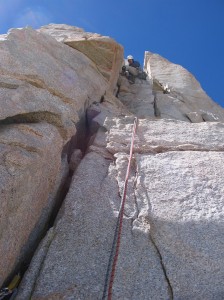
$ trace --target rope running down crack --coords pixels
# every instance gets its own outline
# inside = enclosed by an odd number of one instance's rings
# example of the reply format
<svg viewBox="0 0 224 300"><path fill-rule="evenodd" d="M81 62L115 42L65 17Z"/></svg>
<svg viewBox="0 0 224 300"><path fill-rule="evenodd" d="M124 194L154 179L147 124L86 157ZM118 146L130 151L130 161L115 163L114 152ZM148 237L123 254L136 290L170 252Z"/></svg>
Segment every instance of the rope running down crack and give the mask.
<svg viewBox="0 0 224 300"><path fill-rule="evenodd" d="M131 162L133 153L134 143L135 134L136 132L138 119L135 117L133 126L132 131L131 143L130 148L129 159L126 174L123 192L122 198L121 202L117 221L113 240L112 247L108 264L104 288L102 300L106 299L111 300L112 298L112 291L114 280L116 270L116 266L118 258L121 238L123 219L125 202L126 200L127 188Z"/></svg>

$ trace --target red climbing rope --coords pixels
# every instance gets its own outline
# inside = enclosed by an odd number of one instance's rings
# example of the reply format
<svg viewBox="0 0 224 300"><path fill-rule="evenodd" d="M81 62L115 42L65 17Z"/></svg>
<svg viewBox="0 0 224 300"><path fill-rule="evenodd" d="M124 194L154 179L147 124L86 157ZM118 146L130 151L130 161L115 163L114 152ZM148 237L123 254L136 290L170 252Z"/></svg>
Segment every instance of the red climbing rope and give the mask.
<svg viewBox="0 0 224 300"><path fill-rule="evenodd" d="M109 261L104 291L103 299L105 299L106 297L107 288L108 284L108 278L109 280L109 286L107 296L108 298L106 299L111 300L112 298L112 291L115 274L117 261L118 259L120 245L122 228L124 211L125 201L126 201L127 187L130 170L131 161L133 153L134 141L137 125L137 120L138 122L137 116L134 120L130 149L129 159L125 180L123 192L122 199L120 207L119 212L114 238L112 247L111 254ZM110 280L109 277L109 273L110 275ZM113 264L112 262L113 259Z"/></svg>

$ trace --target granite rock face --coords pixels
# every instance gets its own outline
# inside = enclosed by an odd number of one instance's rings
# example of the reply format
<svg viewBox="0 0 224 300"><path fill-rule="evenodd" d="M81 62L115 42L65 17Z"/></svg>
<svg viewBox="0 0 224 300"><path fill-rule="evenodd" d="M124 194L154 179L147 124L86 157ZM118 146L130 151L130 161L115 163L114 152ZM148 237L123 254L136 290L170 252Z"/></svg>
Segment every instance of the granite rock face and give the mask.
<svg viewBox="0 0 224 300"><path fill-rule="evenodd" d="M191 124L182 121L164 120L152 121L145 119L139 121L129 183L120 252L113 290L114 299L222 299L224 292L222 284L223 272L223 236L222 232L223 206L223 168L217 168L224 158L223 146L224 144L223 123L209 123ZM44 263L36 283L32 299L58 299L57 297L88 299L101 299L105 278L105 274L123 187L128 158L133 117L107 119L104 123L108 133L99 131L92 146L75 173L72 184L59 220L54 229L55 237L50 246ZM105 147L109 153L105 153L96 149ZM217 136L211 139L210 132Z"/></svg>
<svg viewBox="0 0 224 300"><path fill-rule="evenodd" d="M127 155L120 154L115 164L102 155L91 151L85 156L73 178L71 187L61 214L61 218L58 222L54 233L55 237L52 241L32 295L32 299L53 299L74 297L74 299L101 299L103 294L104 282L111 244L116 223L116 217L119 209L120 197L127 159ZM149 294L160 299L168 298L167 285L161 268L159 259L153 246L148 237L149 227L144 229L132 228L133 218L137 216L137 211L133 189L130 189L129 194L128 208L126 214L131 215L124 220L124 234L122 238L121 253L118 264L118 277L116 278L114 299L118 299L123 297L128 299L135 298L141 295L142 300L148 298ZM135 180L134 169L130 179L133 184ZM140 277L149 270L148 276ZM22 295L17 299L22 299Z"/></svg>
<svg viewBox="0 0 224 300"><path fill-rule="evenodd" d="M85 65L88 75L78 73L74 90L66 90L64 80L57 83L60 76L49 78L40 72L45 85L37 81L33 84L26 78L32 78L20 67L23 77L3 75L4 80L0 85L1 90L16 94L16 89L28 89L18 101L18 107L10 105L10 96L5 97L0 139L2 148L1 187L5 192L5 180L11 180L9 194L1 203L5 212L1 217L2 223L11 235L7 244L3 242L4 252L18 242L12 264L10 256L6 257L7 264L2 260L0 266L5 269L2 280L7 277L7 268L11 270L21 256L21 245L29 247L28 233L46 222L46 208L52 207L53 200L61 181L65 182L68 173L68 191L55 221L39 245L19 288L16 300L71 299L102 299L105 287L107 268L122 197L129 156L134 118L138 117L138 123L129 175L120 248L113 287L113 299L187 299L224 299L223 279L224 275L223 250L224 238L223 234L224 194L222 180L224 173L223 165L224 155L224 110L209 98L196 80L187 70L170 62L156 54L146 52L144 66L148 76L147 81L136 78L133 85L119 71L122 65L122 48L109 38L89 33L73 26L51 24L42 28L37 32L27 29L11 32L17 36L23 34L28 40L35 36L59 49L57 58L61 69L73 63L71 74ZM21 241L11 225L18 226L23 210L30 218L34 217L32 230L28 228ZM17 196L10 200L11 186L15 188ZM38 114L42 105L46 106L48 114ZM21 202L21 209L9 206ZM69 59L60 56L65 50ZM68 102L60 100L65 93ZM37 163L34 175L31 167ZM25 192L26 184L33 187ZM34 65L35 74L38 67L37 61ZM7 35L2 38L3 45L7 39ZM39 53L40 57L46 57L46 53ZM18 183L14 175L18 175ZM40 196L37 191L45 194Z"/></svg>
<svg viewBox="0 0 224 300"><path fill-rule="evenodd" d="M91 103L100 99L105 92L107 87L106 82L99 72L96 66L84 55L78 51L59 43L49 36L37 32L31 29L27 28L22 30L14 29L7 36L6 40L0 41L0 54L1 80L0 84L1 102L1 107L0 120L8 118L22 115L20 119L28 117L28 121L45 120L59 127L64 135L68 140L75 133L74 124L78 122L79 118L84 111Z"/></svg>
<svg viewBox="0 0 224 300"><path fill-rule="evenodd" d="M69 179L69 174L67 158L73 151L73 145L81 149L86 134L85 127L86 110L93 103L99 103L108 89L108 82L101 74L97 65L84 54L77 50L57 41L52 37L29 28L10 30L8 34L1 36L0 43L0 133L1 161L0 165L1 207L0 230L0 286L14 271L19 269L24 260L33 250L43 230L48 224L50 217L67 187L63 187ZM117 78L119 73L116 66L118 62L110 61L111 71L111 77ZM74 144L73 140L78 140L78 146ZM121 51L119 60L124 56ZM117 43L117 48L122 49ZM112 45L116 48L116 42Z"/></svg>
<svg viewBox="0 0 224 300"><path fill-rule="evenodd" d="M148 82L143 80L137 80L136 78L136 82L134 85L130 85L124 77L120 76L119 83L120 85L119 98L124 105L128 108L128 110L139 118L141 118L150 117L154 119L155 115L154 102L154 97L152 89Z"/></svg>
<svg viewBox="0 0 224 300"><path fill-rule="evenodd" d="M0 252L1 256L0 263L0 282L2 283L12 269L26 255L26 251L31 247L30 236L31 232L34 231L38 220L47 208L49 195L54 190L55 182L59 172L61 163L61 154L63 142L58 130L53 126L46 123L40 124L22 124L2 125L0 129L0 167L1 171L0 176L1 197L0 206ZM35 232L32 233L37 237Z"/></svg>
<svg viewBox="0 0 224 300"><path fill-rule="evenodd" d="M134 149L140 153L153 153L169 151L182 151L186 150L199 151L224 151L224 123L209 122L205 122L198 124L194 124L170 119L168 120L160 119L155 121L144 119L139 119L138 128L138 134L135 141ZM112 119L107 119L105 123L105 127L110 130L110 134L108 138L107 148L111 153L122 152L129 153L130 143L130 134L128 134L131 130L132 126L129 122L130 118L122 119L114 118Z"/></svg>
<svg viewBox="0 0 224 300"><path fill-rule="evenodd" d="M40 32L45 33L53 37L58 41L64 43L86 55L90 60L92 60L102 74L108 82L108 90L113 92L117 85L118 73L120 71L121 65L123 61L123 47L114 41L113 39L99 34L86 32L82 29L77 27L60 24L50 24L45 26L41 27Z"/></svg>
<svg viewBox="0 0 224 300"><path fill-rule="evenodd" d="M224 294L222 280L224 275L223 262L223 217L224 213L223 204L223 184L222 186L224 152L215 152L185 151L179 152L173 151L150 156L144 155L137 157L139 173L145 175L140 177L137 186L137 190L140 195L147 200L149 207L148 214L151 226L151 235L159 250L172 288L174 299L222 299Z"/></svg>
<svg viewBox="0 0 224 300"><path fill-rule="evenodd" d="M201 116L201 121L224 121L223 116L223 109L218 105L204 92L199 83L194 76L181 66L170 62L159 55L150 52L146 52L145 55L144 67L148 74L149 78L153 85L153 89L155 94L155 103L158 109L158 114L163 118L176 119L185 121L187 117L192 121L192 119L188 115L192 113L196 113Z"/></svg>

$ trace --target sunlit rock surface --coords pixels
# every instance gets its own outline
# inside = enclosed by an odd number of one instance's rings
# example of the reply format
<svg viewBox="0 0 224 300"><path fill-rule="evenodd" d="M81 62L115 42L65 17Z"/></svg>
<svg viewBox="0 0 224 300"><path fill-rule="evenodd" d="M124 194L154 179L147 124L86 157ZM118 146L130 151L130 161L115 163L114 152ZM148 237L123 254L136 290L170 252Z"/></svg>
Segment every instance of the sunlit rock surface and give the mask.
<svg viewBox="0 0 224 300"><path fill-rule="evenodd" d="M146 52L145 54L144 67L147 72L154 89L156 98L156 105L158 108L158 112L161 117L182 120L186 120L186 116L190 113L195 112L202 116L202 121L224 121L223 113L223 109L217 104L204 92L199 83L191 73L181 66L170 62L166 59L157 54ZM169 93L161 95L167 89Z"/></svg>
<svg viewBox="0 0 224 300"><path fill-rule="evenodd" d="M97 66L89 58L79 51L58 42L53 38L29 28L13 29L0 40L0 96L1 109L0 114L0 122L1 172L0 176L1 196L1 211L0 226L1 236L0 255L1 259L0 266L0 285L22 262L21 257L26 257L28 252L30 253L38 237L38 228L45 228L55 203L58 196L57 192L61 189L60 174L63 163L61 158L72 152L68 145L76 134L78 128L80 140L84 140L86 134L84 129L85 125L80 125L80 120L85 119L86 109L93 103L100 102L108 87L108 83L99 71ZM51 204L46 219L41 217L49 207L49 200ZM39 225L40 220L43 224Z"/></svg>
<svg viewBox="0 0 224 300"><path fill-rule="evenodd" d="M112 299L190 299L224 299L223 281L224 273L223 251L224 238L223 233L224 193L222 180L224 176L224 110L208 97L192 74L182 67L174 64L156 54L146 52L144 66L148 75L147 80L137 79L133 85L120 73L123 57L122 47L110 38L92 33L87 33L76 27L59 24L50 24L37 31L30 29L14 30L0 39L2 75L0 85L2 106L1 115L0 146L2 150L0 183L2 196L1 233L1 283L14 272L25 254L24 249L31 247L29 233L33 232L32 239L38 238L37 226L50 222L50 227L38 247L18 289L17 300L64 299L102 299L106 280L107 268L123 191L129 155L134 118L138 117L137 128L129 176L120 248L112 292ZM64 183L62 205L55 220L48 221L45 210L49 216L62 181Z"/></svg>
<svg viewBox="0 0 224 300"><path fill-rule="evenodd" d="M79 51L84 54L94 62L99 70L108 82L108 89L112 91L116 88L117 81L118 77L118 71L120 71L121 65L123 61L123 47L114 41L112 38L100 35L101 34L85 32L83 29L74 26L70 26L62 24L50 24L45 26L41 27L40 32L45 33L54 37L57 41L62 42Z"/></svg>

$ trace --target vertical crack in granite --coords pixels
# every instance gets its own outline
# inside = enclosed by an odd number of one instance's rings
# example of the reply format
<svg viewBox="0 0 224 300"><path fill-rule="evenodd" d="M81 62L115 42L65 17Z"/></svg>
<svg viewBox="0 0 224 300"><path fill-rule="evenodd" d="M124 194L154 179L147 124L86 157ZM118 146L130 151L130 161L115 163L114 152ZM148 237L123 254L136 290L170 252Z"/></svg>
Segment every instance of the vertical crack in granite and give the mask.
<svg viewBox="0 0 224 300"><path fill-rule="evenodd" d="M36 286L36 284L40 274L43 267L44 262L51 244L54 238L54 228L52 227L48 232L47 234L38 247L39 249L33 257L31 264L28 269L28 271L24 276L20 285L19 292L16 297L17 300L31 299Z"/></svg>
<svg viewBox="0 0 224 300"><path fill-rule="evenodd" d="M155 94L154 99L153 105L154 107L154 113L155 117L160 117L161 115L160 111L157 104L158 99L157 98Z"/></svg>
<svg viewBox="0 0 224 300"><path fill-rule="evenodd" d="M157 245L151 233L149 234L149 238L154 247L157 254L159 258L160 262L164 275L166 281L168 286L168 292L170 296L170 300L173 300L174 298L173 293L173 289L171 283L169 279L165 265L163 261L163 258Z"/></svg>
<svg viewBox="0 0 224 300"><path fill-rule="evenodd" d="M152 246L154 249L160 263L162 272L164 276L167 286L169 296L169 300L173 300L174 299L173 294L173 289L167 273L167 272L163 259L162 255L156 242L152 232L152 223L150 220L150 211L152 211L152 206L149 193L145 186L144 186L139 182L138 181L138 186L136 186L136 194L139 195L139 200L142 202L138 204L139 211L138 216L138 218L140 223L146 228L148 227L148 236ZM146 203L144 203L143 199L147 199L147 206L146 208Z"/></svg>
<svg viewBox="0 0 224 300"><path fill-rule="evenodd" d="M135 171L135 175L133 189L133 193L135 206L136 212L136 216L133 216L132 219L131 227L133 230L133 224L135 220L139 218L139 216L140 210L138 205L136 192L137 190L137 183L139 172L138 174L138 169L135 157L133 157ZM132 233L132 230L131 231Z"/></svg>
<svg viewBox="0 0 224 300"><path fill-rule="evenodd" d="M151 222L150 221L150 217L149 214L145 222L149 223L150 228L149 235L149 239L154 247L156 253L157 253L161 266L165 279L167 283L168 288L168 292L170 296L170 300L172 300L174 299L173 294L173 289L167 273L167 271L164 263L163 258L158 246L157 245L155 239L153 238ZM151 204L149 195L147 189L145 189L146 194L147 196L149 208L149 210L152 210L152 206Z"/></svg>
<svg viewBox="0 0 224 300"><path fill-rule="evenodd" d="M42 255L39 267L38 271L37 269L36 277L35 277L31 292L30 297L31 298L36 286L36 282L38 278L41 273L45 260L46 257L49 249L54 238L54 231L53 226L49 231L44 241L43 240L44 245L43 245L42 249L45 250L43 254ZM36 252L40 255L42 253Z"/></svg>

